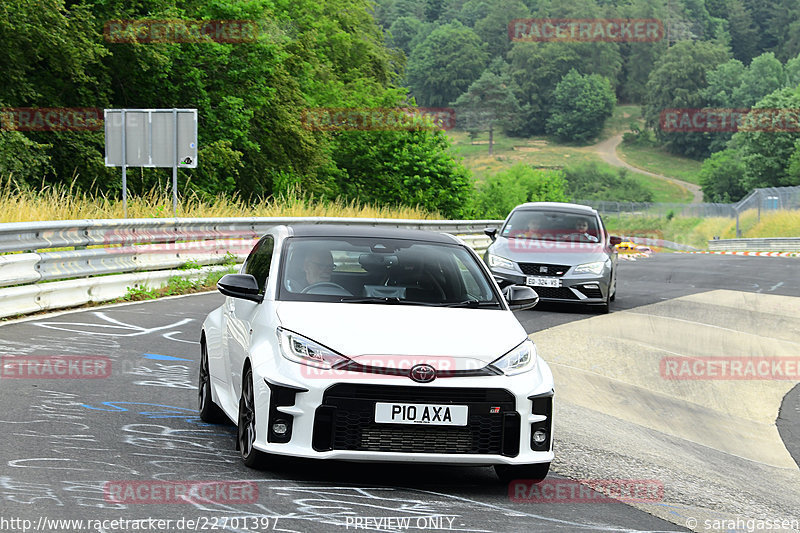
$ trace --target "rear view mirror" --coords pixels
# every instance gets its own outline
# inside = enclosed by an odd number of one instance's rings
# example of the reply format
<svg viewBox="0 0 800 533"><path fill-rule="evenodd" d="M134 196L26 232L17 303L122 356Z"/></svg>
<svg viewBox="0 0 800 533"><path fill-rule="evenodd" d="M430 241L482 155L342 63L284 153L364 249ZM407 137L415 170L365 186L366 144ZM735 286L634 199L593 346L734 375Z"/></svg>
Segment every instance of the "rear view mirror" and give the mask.
<svg viewBox="0 0 800 533"><path fill-rule="evenodd" d="M610 245L615 246L621 243L622 242L622 238L617 236L610 236L609 240L610 244Z"/></svg>
<svg viewBox="0 0 800 533"><path fill-rule="evenodd" d="M220 279L217 284L217 288L223 295L252 301L260 303L262 299L259 293L259 287L255 277L249 274L227 274Z"/></svg>
<svg viewBox="0 0 800 533"><path fill-rule="evenodd" d="M492 242L496 240L497 228L485 228L484 230L484 234L491 238Z"/></svg>
<svg viewBox="0 0 800 533"><path fill-rule="evenodd" d="M530 287L518 285L510 285L502 290L503 295L508 303L511 310L524 310L533 308L538 304L539 298L538 294Z"/></svg>

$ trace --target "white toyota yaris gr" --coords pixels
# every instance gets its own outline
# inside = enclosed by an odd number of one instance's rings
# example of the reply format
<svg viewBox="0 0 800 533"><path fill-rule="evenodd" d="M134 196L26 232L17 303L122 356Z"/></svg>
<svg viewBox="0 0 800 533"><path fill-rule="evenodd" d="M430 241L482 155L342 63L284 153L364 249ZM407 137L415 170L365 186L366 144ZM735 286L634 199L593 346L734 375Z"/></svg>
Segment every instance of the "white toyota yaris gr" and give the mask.
<svg viewBox="0 0 800 533"><path fill-rule="evenodd" d="M501 291L481 259L460 240L450 235L421 231L338 225L275 226L258 241L238 274L227 274L217 285L227 300L202 323L199 405L201 419L211 422L237 421L237 446L246 465L253 466L275 456L366 461L494 465L500 479L544 479L552 459L552 401L554 392L553 375L511 310L534 307L539 297L529 287L511 286Z"/></svg>

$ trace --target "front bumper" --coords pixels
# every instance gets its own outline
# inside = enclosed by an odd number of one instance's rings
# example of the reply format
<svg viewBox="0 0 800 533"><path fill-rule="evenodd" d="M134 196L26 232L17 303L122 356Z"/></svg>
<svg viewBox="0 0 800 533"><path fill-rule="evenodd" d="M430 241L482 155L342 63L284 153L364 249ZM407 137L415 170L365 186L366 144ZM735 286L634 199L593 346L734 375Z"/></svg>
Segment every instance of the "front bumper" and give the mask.
<svg viewBox="0 0 800 533"><path fill-rule="evenodd" d="M256 396L256 448L267 453L307 458L348 460L353 461L489 465L494 464L532 464L552 461L553 380L547 364L540 359L537 370L515 376L446 377L424 384L415 383L406 377L373 375L351 372L316 371L319 377L300 376L301 365L280 360L275 368L270 363L254 368L254 384ZM468 405L469 414L467 426L416 425L376 423L373 418L377 401L405 403ZM271 429L276 422L289 424L289 438L277 436ZM536 446L531 436L538 428L546 431L547 441Z"/></svg>
<svg viewBox="0 0 800 533"><path fill-rule="evenodd" d="M540 297L540 301L544 301L575 304L604 304L609 296L610 275L605 272L600 275L585 274L577 275L568 273L561 277L551 276L546 277L560 280L561 287L556 288L550 287L530 286ZM525 283L528 276L520 273L495 268L491 268L492 275L499 281L505 281L517 285L529 286Z"/></svg>

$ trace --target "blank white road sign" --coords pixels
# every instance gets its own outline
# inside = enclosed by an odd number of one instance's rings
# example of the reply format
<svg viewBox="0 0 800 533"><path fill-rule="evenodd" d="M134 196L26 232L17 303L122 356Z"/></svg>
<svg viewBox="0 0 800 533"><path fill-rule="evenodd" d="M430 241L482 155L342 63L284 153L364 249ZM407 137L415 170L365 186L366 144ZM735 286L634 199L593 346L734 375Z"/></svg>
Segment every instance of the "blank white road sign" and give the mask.
<svg viewBox="0 0 800 533"><path fill-rule="evenodd" d="M197 168L197 109L106 109L104 113L105 133L105 165L111 167L121 166L136 167L172 167L176 165L181 168ZM175 137L174 124L177 119L177 143ZM125 144L124 162L122 145L124 132ZM175 148L177 144L177 162L175 156ZM125 126L123 133L123 115Z"/></svg>

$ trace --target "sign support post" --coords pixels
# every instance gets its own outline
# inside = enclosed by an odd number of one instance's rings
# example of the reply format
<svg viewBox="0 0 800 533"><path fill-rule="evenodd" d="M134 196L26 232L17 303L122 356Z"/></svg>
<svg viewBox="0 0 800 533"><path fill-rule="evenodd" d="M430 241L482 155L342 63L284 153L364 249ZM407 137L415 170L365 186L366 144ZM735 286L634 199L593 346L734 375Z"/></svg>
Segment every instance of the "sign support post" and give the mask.
<svg viewBox="0 0 800 533"><path fill-rule="evenodd" d="M173 209L174 217L177 218L178 191L177 169L178 167L178 126L177 109L174 107L172 111L173 115L173 144L174 148L173 159L173 179L172 183L173 195Z"/></svg>
<svg viewBox="0 0 800 533"><path fill-rule="evenodd" d="M127 184L126 173L127 167L125 125L125 118L126 120L125 110L123 109L121 113L122 121L122 131L121 135L122 145L122 193L124 218L127 218Z"/></svg>

